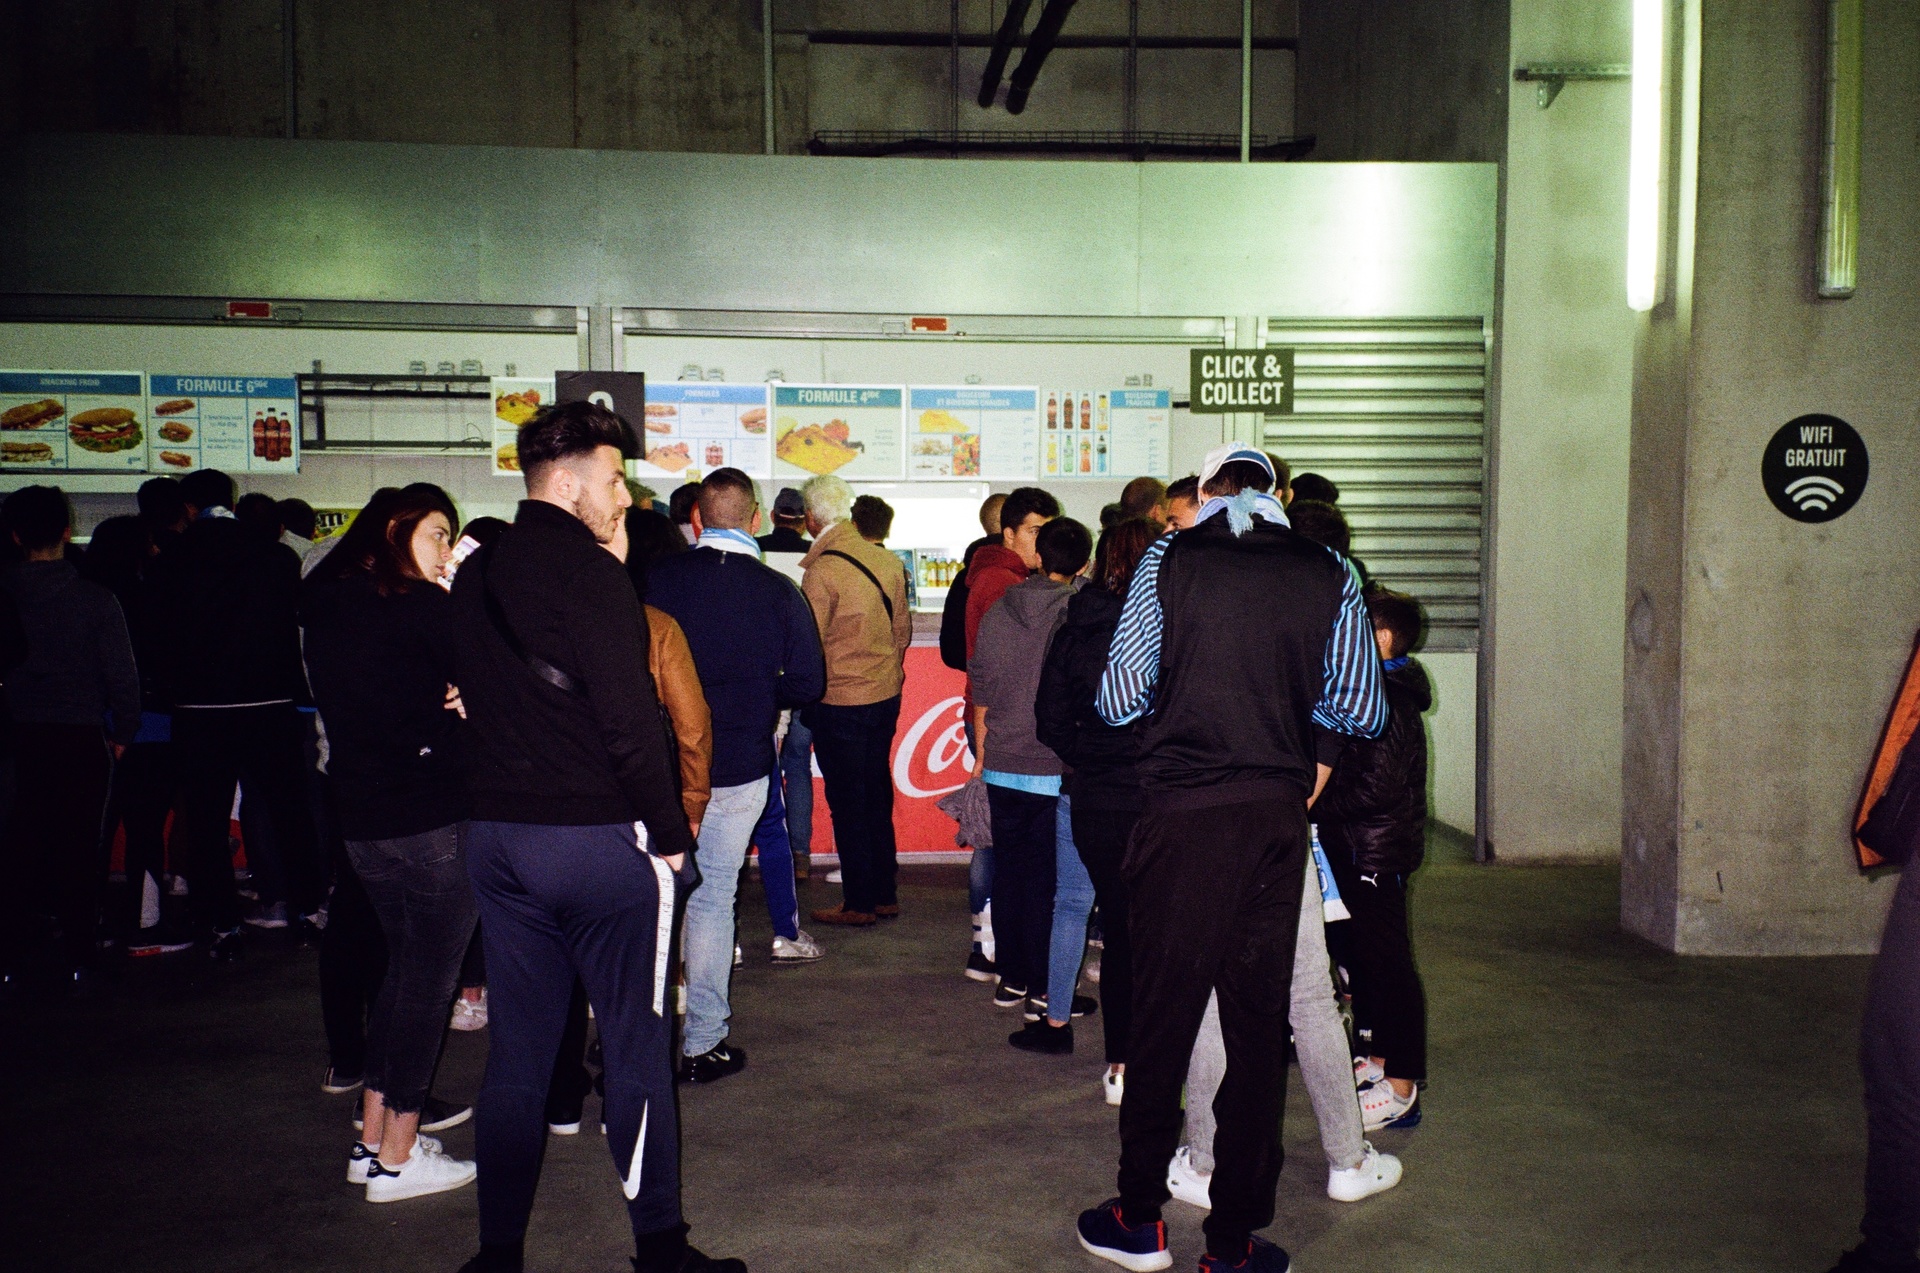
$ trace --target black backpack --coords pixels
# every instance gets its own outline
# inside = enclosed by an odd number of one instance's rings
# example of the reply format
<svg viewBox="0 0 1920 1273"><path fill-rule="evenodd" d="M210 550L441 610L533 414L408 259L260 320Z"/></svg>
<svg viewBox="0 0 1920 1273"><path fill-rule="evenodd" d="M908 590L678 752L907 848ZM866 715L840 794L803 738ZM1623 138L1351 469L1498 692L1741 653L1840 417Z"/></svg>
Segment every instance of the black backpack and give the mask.
<svg viewBox="0 0 1920 1273"><path fill-rule="evenodd" d="M943 608L939 644L942 661L948 668L964 672L967 668L965 623L969 592L967 580L968 570L964 565L951 582Z"/></svg>
<svg viewBox="0 0 1920 1273"><path fill-rule="evenodd" d="M1920 847L1920 745L1919 732L1905 746L1888 786L1873 806L1857 834L1859 841L1890 864L1905 864L1913 857L1916 847Z"/></svg>

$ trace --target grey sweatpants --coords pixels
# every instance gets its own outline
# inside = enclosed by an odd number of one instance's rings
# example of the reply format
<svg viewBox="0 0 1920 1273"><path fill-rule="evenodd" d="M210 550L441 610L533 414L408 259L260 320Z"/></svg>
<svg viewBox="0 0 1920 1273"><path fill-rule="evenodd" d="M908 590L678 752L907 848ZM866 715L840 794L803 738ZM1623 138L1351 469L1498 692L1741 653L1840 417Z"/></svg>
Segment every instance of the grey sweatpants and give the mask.
<svg viewBox="0 0 1920 1273"><path fill-rule="evenodd" d="M1364 1155L1363 1126L1355 1087L1349 1042L1334 995L1317 870L1307 869L1291 982L1289 1018L1301 1070L1329 1164L1339 1170L1357 1165ZM1187 1078L1184 1140L1197 1170L1211 1172L1214 1166L1213 1147L1216 1125L1212 1102L1225 1073L1226 1057L1216 998L1210 997L1191 1057Z"/></svg>
<svg viewBox="0 0 1920 1273"><path fill-rule="evenodd" d="M1868 1129L1866 1212L1861 1227L1870 1254L1892 1265L1912 1260L1920 1243L1920 860L1907 864L1890 907L1878 955L1872 967L1863 1023L1861 1056Z"/></svg>

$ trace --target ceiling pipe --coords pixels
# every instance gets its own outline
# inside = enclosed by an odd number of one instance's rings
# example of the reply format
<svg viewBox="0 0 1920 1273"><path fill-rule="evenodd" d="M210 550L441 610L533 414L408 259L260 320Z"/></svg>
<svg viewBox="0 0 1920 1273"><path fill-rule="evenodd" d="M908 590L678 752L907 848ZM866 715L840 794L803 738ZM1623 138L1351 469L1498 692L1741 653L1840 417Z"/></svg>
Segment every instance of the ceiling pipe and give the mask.
<svg viewBox="0 0 1920 1273"><path fill-rule="evenodd" d="M1009 0L1007 11L995 36L983 75L977 102L982 109L990 109L994 103L1012 48L1020 36L1030 4L1030 0Z"/></svg>
<svg viewBox="0 0 1920 1273"><path fill-rule="evenodd" d="M1032 86L1052 49L1067 18L1074 6L1076 0L1049 0L1035 27L1021 61L1010 78L1007 101L1008 112L1016 115L1023 112Z"/></svg>

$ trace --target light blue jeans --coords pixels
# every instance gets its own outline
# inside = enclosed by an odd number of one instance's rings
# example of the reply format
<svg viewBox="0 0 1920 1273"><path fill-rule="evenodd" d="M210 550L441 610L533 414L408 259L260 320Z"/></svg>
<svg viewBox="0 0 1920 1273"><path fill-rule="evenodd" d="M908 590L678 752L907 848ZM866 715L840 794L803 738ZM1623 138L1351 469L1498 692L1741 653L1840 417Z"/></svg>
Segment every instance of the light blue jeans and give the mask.
<svg viewBox="0 0 1920 1273"><path fill-rule="evenodd" d="M753 832L766 803L769 779L763 778L745 784L713 788L694 852L702 879L688 896L683 939L687 986L687 1012L682 1052L689 1057L703 1054L726 1040L730 1013L729 990L736 930L735 905L739 879Z"/></svg>
<svg viewBox="0 0 1920 1273"><path fill-rule="evenodd" d="M1056 819L1056 884L1049 953L1048 1018L1054 1025L1069 1022L1072 1002L1087 949L1087 925L1096 897L1091 878L1071 836L1070 797L1063 795L1058 799Z"/></svg>

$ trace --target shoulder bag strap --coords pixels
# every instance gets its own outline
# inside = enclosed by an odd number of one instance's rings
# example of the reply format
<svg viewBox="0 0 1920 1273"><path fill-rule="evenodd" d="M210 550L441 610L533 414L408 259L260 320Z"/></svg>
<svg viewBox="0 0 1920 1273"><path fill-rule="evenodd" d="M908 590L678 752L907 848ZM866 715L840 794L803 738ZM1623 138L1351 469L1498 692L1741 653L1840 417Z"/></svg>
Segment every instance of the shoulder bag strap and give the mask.
<svg viewBox="0 0 1920 1273"><path fill-rule="evenodd" d="M585 691L578 681L560 669L526 649L513 631L493 589L490 582L491 547L479 563L481 579L481 593L484 607L491 624L511 652L537 676L564 692L584 697Z"/></svg>
<svg viewBox="0 0 1920 1273"><path fill-rule="evenodd" d="M894 613L891 601L884 586L870 569L853 556L841 550L825 550L820 555L840 558L851 564L872 582L879 593L890 622L894 619Z"/></svg>

